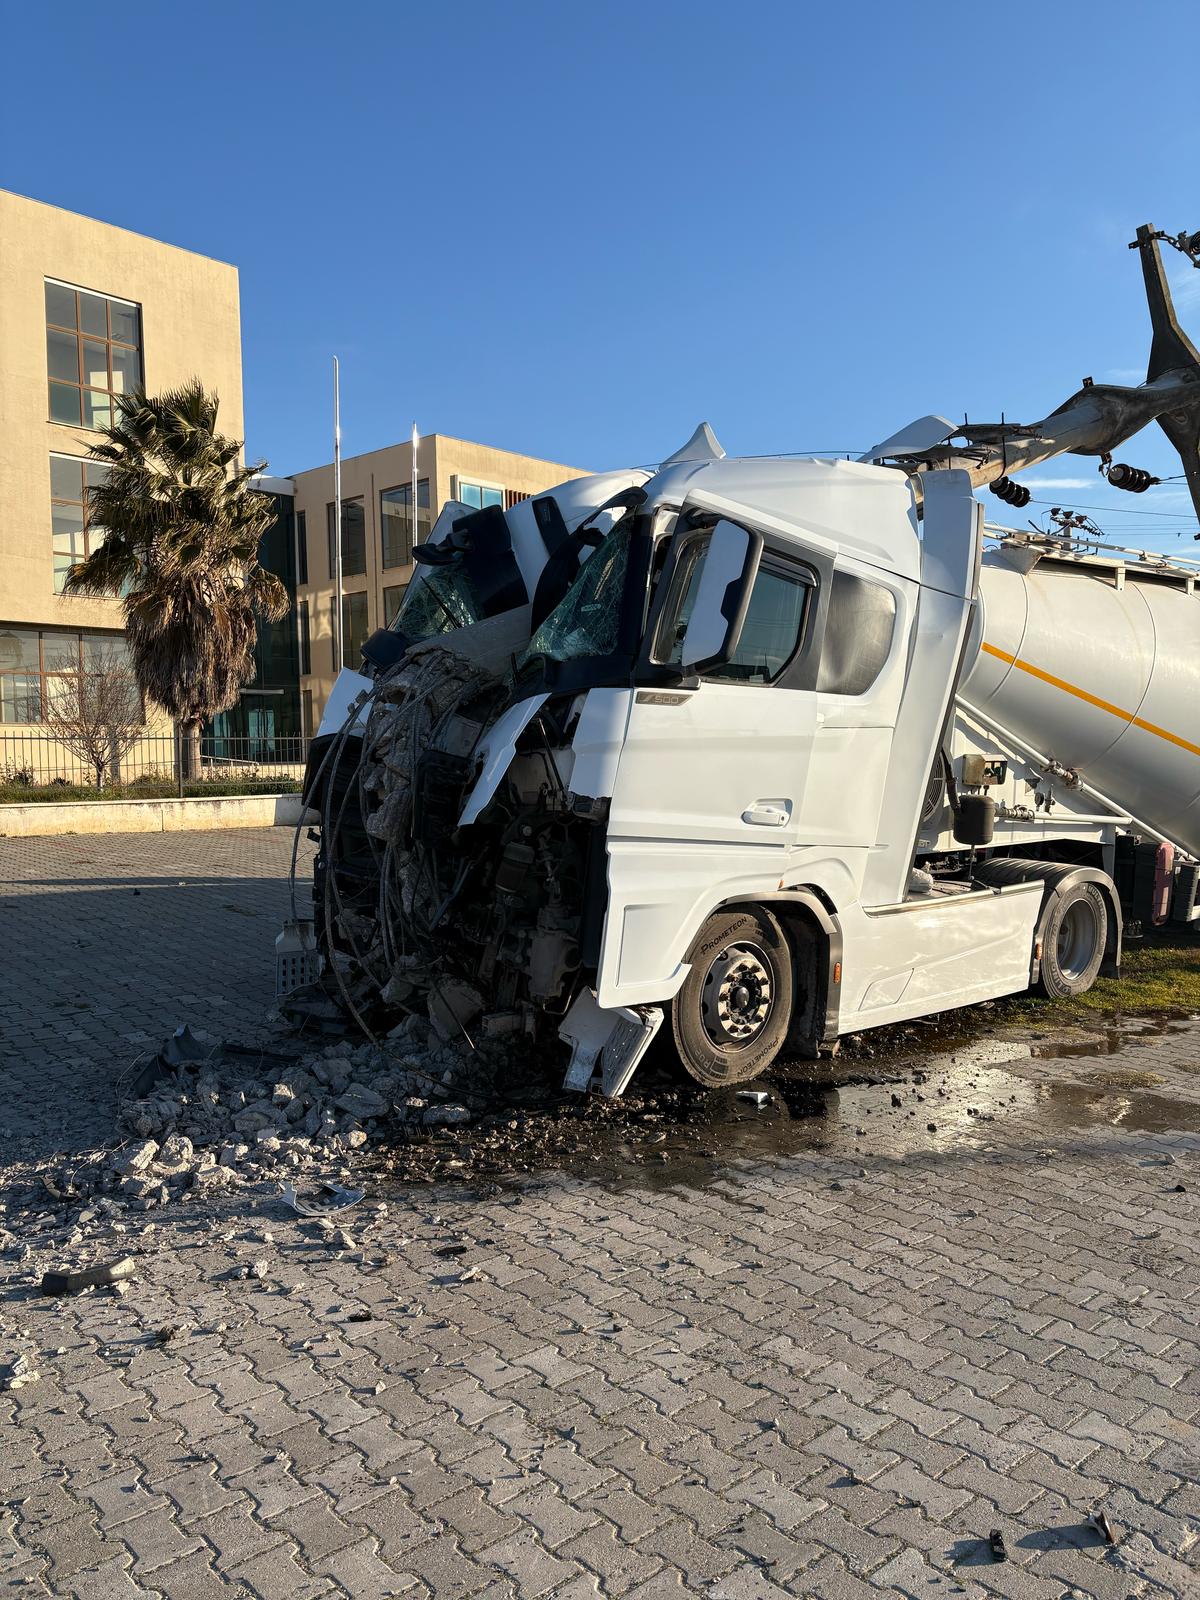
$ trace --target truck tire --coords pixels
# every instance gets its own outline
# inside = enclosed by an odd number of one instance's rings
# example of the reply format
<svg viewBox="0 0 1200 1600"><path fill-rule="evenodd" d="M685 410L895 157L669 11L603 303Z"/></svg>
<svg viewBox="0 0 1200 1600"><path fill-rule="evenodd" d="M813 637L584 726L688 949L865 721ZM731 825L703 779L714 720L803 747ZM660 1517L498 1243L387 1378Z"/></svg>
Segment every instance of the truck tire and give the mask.
<svg viewBox="0 0 1200 1600"><path fill-rule="evenodd" d="M1091 989L1104 958L1108 927L1108 908L1105 896L1094 882L1076 882L1053 901L1041 935L1042 950L1038 981L1039 990L1050 998L1067 998Z"/></svg>
<svg viewBox="0 0 1200 1600"><path fill-rule="evenodd" d="M787 1039L793 1000L792 958L788 942L776 920L761 907L750 910L715 913L703 926L686 957L691 969L671 1007L672 1034L680 1062L691 1077L708 1087L721 1087L748 1081L767 1069Z"/></svg>
<svg viewBox="0 0 1200 1600"><path fill-rule="evenodd" d="M1027 858L999 857L980 864L976 873L978 880L995 887L1040 880L1044 887L1043 904L1035 934L1035 947L1040 944L1041 952L1036 964L1036 988L1049 998L1068 998L1090 989L1105 959L1110 940L1110 917L1115 919L1112 927L1115 956L1113 966L1119 971L1120 918L1117 913L1116 888L1105 874L1062 863L1050 863Z"/></svg>

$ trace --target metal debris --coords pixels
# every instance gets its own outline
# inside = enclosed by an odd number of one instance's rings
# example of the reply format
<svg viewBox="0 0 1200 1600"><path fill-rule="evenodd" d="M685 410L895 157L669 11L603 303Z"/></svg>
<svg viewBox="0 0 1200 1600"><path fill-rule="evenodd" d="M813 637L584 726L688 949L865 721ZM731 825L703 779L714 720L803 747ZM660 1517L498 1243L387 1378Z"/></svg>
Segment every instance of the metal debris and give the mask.
<svg viewBox="0 0 1200 1600"><path fill-rule="evenodd" d="M1088 1516L1088 1524L1106 1544L1116 1544L1116 1534L1104 1510L1095 1508Z"/></svg>
<svg viewBox="0 0 1200 1600"><path fill-rule="evenodd" d="M751 1103L760 1108L770 1103L772 1097L768 1092L745 1089L737 1091L737 1100Z"/></svg>
<svg viewBox="0 0 1200 1600"><path fill-rule="evenodd" d="M349 1188L335 1182L324 1182L314 1194L302 1196L298 1195L293 1184L286 1184L281 1191L281 1199L300 1215L315 1217L327 1217L359 1204L365 1195L365 1190Z"/></svg>
<svg viewBox="0 0 1200 1600"><path fill-rule="evenodd" d="M136 1274L137 1264L134 1258L126 1257L108 1266L72 1272L46 1272L41 1279L41 1294L49 1296L64 1296L76 1294L90 1288L122 1283Z"/></svg>

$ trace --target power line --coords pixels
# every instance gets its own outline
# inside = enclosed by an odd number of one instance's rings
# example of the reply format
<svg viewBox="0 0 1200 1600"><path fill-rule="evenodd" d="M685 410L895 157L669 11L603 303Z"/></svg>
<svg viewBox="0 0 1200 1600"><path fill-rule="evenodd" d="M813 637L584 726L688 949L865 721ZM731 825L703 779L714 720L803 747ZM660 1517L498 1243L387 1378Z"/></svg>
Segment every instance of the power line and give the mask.
<svg viewBox="0 0 1200 1600"><path fill-rule="evenodd" d="M1175 512L1154 512L1138 507L1124 507L1108 505L1104 506L1088 505L1070 500L1070 504L1078 509L1099 511L1105 514L1117 514L1147 517L1164 518L1178 523L1187 515ZM1070 496L1065 496L1055 500L1031 499L1030 503L1049 506L1062 504Z"/></svg>

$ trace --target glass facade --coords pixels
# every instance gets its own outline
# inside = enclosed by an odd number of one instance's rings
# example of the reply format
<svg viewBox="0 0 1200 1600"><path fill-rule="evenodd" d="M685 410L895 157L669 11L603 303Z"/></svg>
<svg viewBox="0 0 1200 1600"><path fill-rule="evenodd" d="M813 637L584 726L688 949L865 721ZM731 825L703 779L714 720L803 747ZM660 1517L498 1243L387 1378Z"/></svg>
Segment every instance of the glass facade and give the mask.
<svg viewBox="0 0 1200 1600"><path fill-rule="evenodd" d="M365 591L342 596L342 666L359 671L361 664L361 649L368 636L368 597ZM330 616L331 638L336 638L336 598L330 596Z"/></svg>
<svg viewBox="0 0 1200 1600"><path fill-rule="evenodd" d="M300 619L297 614L295 521L291 496L272 495L276 519L259 544L260 565L282 578L292 606L282 618L272 624L260 621L254 650L255 676L241 692L238 704L214 718L205 732L212 737L214 757L262 761L298 759L302 729L300 686Z"/></svg>
<svg viewBox="0 0 1200 1600"><path fill-rule="evenodd" d="M308 558L306 512L302 510L295 514L295 524L298 568L296 578L298 585L307 585L309 581L308 570Z"/></svg>
<svg viewBox="0 0 1200 1600"><path fill-rule="evenodd" d="M380 518L382 549L382 566L387 569L411 564L413 545L428 538L431 528L429 479L420 479L418 486L417 523L414 531L412 516L412 483L382 491L380 497Z"/></svg>
<svg viewBox="0 0 1200 1600"><path fill-rule="evenodd" d="M366 575L366 548L364 503L361 497L342 499L342 577ZM336 575L335 545L336 535L334 502L328 502L327 507L329 578L334 579Z"/></svg>
<svg viewBox="0 0 1200 1600"><path fill-rule="evenodd" d="M110 426L115 416L114 397L142 386L141 309L135 304L46 279L45 286L50 421L95 429Z"/></svg>
<svg viewBox="0 0 1200 1600"><path fill-rule="evenodd" d="M383 588L383 626L390 628L395 619L407 589L407 584L387 586Z"/></svg>

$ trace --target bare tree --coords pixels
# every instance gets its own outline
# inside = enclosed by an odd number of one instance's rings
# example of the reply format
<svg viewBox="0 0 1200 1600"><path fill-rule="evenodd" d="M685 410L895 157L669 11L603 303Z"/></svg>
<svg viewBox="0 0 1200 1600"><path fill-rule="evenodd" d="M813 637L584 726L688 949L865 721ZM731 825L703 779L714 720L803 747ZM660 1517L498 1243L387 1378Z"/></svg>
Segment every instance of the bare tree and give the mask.
<svg viewBox="0 0 1200 1600"><path fill-rule="evenodd" d="M113 652L98 651L84 656L81 671L77 660L68 659L56 664L46 681L44 720L54 737L93 771L97 789L103 789L107 776L144 734L143 706L137 683L127 663Z"/></svg>

